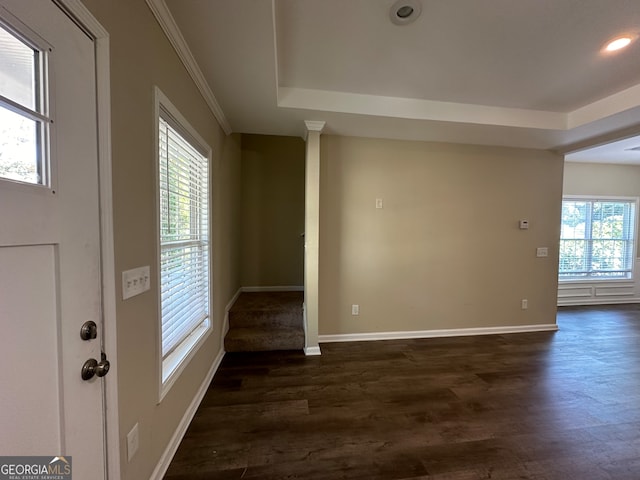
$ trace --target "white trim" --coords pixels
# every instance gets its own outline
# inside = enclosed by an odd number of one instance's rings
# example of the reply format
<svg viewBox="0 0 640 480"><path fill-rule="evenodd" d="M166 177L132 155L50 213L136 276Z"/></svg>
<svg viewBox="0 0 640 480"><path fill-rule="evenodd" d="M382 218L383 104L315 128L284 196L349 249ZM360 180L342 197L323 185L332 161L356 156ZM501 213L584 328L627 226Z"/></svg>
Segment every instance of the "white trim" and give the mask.
<svg viewBox="0 0 640 480"><path fill-rule="evenodd" d="M634 296L635 292L633 291L634 287L633 283L629 284L619 285L595 285L595 296L598 297L627 296Z"/></svg>
<svg viewBox="0 0 640 480"><path fill-rule="evenodd" d="M562 196L562 201L581 200L585 200L610 201L614 202L621 201L633 201L638 202L640 199L640 197L636 196L630 196L608 195L578 195L566 194Z"/></svg>
<svg viewBox="0 0 640 480"><path fill-rule="evenodd" d="M84 5L81 0L54 0L67 14L72 16L76 23L95 40L101 39L106 40L108 46L109 35L108 31L103 27L88 9Z"/></svg>
<svg viewBox="0 0 640 480"><path fill-rule="evenodd" d="M160 367L159 365L160 377L159 392L157 404L160 404L195 355L201 348L212 333L212 324L211 317L208 317L192 331L190 335L178 345L176 349L164 359L160 359ZM158 357L161 357L162 346L160 344Z"/></svg>
<svg viewBox="0 0 640 480"><path fill-rule="evenodd" d="M568 128L572 129L630 110L640 105L640 85L635 85L626 89L608 96L589 104L568 113Z"/></svg>
<svg viewBox="0 0 640 480"><path fill-rule="evenodd" d="M582 287L595 285L616 284L627 284L633 281L629 278L612 278L608 279L580 278L576 278L574 279L559 279L559 286L573 286Z"/></svg>
<svg viewBox="0 0 640 480"><path fill-rule="evenodd" d="M164 118L168 123L182 135L187 137L186 139L201 154L207 158L211 167L212 161L212 157L213 151L207 142L182 114L179 110L162 91L158 86L153 86L154 100L154 116L156 143L155 141L156 157L156 164L158 157L158 126L159 118L164 117L163 113L171 119Z"/></svg>
<svg viewBox="0 0 640 480"><path fill-rule="evenodd" d="M221 363L225 353L222 349L218 354L200 387L183 416L172 437L159 460L158 464L151 475L150 480L162 480L189 426L197 411L199 406L203 399L215 374Z"/></svg>
<svg viewBox="0 0 640 480"><path fill-rule="evenodd" d="M305 338L305 348L306 348L307 328L307 314L306 301L303 300L303 306L302 304L303 310L303 327Z"/></svg>
<svg viewBox="0 0 640 480"><path fill-rule="evenodd" d="M223 111L208 84L205 77L195 59L189 47L164 0L145 0L165 34L181 60L214 116L217 120L224 131L227 135L234 133Z"/></svg>
<svg viewBox="0 0 640 480"><path fill-rule="evenodd" d="M640 303L640 285L637 279L640 269L640 258L634 258L634 278L628 279L614 279L603 281L584 280L560 282L558 286L557 302L557 306L603 305Z"/></svg>
<svg viewBox="0 0 640 480"><path fill-rule="evenodd" d="M191 360L204 344L213 330L213 321L211 316L214 284L211 274L213 267L212 255L210 250L209 255L209 315L176 349L168 358L162 359L162 299L161 290L162 286L158 280L158 329L156 329L156 357L158 385L158 397L157 404L161 403L164 398ZM161 116L168 121L165 115L171 118L170 124L173 128L177 126L181 135L186 134L188 143L206 157L208 165L208 175L209 209L213 212L212 177L212 149L198 132L159 88L154 85L153 92L154 105L152 123L154 127L154 142L155 184L157 188L155 217L156 221L156 247L157 251L156 266L159 279L161 270L160 259L161 246L160 241L160 202L159 141L159 123ZM209 239L213 226L213 217L209 214Z"/></svg>
<svg viewBox="0 0 640 480"><path fill-rule="evenodd" d="M300 291L304 291L304 286L245 286L240 288L242 292L254 293L255 292L279 292Z"/></svg>
<svg viewBox="0 0 640 480"><path fill-rule="evenodd" d="M321 134L324 129L326 122L324 121L304 120L305 125L304 140L307 141L310 132L317 132Z"/></svg>
<svg viewBox="0 0 640 480"><path fill-rule="evenodd" d="M565 113L524 109L459 103L400 97L364 94L293 87L277 86L277 107L318 112L329 112L415 120L451 122L510 127L533 128L563 131L567 130L569 116Z"/></svg>
<svg viewBox="0 0 640 480"><path fill-rule="evenodd" d="M306 356L319 356L321 355L321 351L319 346L314 346L310 347L304 347L304 352Z"/></svg>
<svg viewBox="0 0 640 480"><path fill-rule="evenodd" d="M605 120L613 120L622 114L631 115L640 105L640 85L636 85L569 112L558 112L430 100L414 98L383 96L304 88L278 86L276 95L278 107L320 112L330 112L427 121L436 121L525 128L532 128L557 131L567 131Z"/></svg>
<svg viewBox="0 0 640 480"><path fill-rule="evenodd" d="M636 304L640 303L640 298L634 297L620 298L612 299L604 297L590 298L585 298L575 297L575 299L559 299L557 305L558 307L579 306L611 305L624 304Z"/></svg>
<svg viewBox="0 0 640 480"><path fill-rule="evenodd" d="M566 201L605 202L625 202L634 203L633 234L632 253L637 252L638 240L640 208L640 197L636 196L596 195L575 195L567 194L562 196L562 204ZM635 282L635 278L638 272L636 270L636 258L632 256L631 263L631 270L628 278L614 278L606 279L589 276L585 278L558 278L558 290L563 286L574 284L590 284L595 287L607 283L612 284L616 282Z"/></svg>
<svg viewBox="0 0 640 480"><path fill-rule="evenodd" d="M562 298L590 298L594 296L593 291L594 287L590 285L583 286L577 286L569 288L558 288L558 302L560 303Z"/></svg>
<svg viewBox="0 0 640 480"><path fill-rule="evenodd" d="M240 287L228 303L225 308L225 312L221 334L221 348L224 352L224 341L225 337L229 330L229 312L232 307L242 292L242 287Z"/></svg>
<svg viewBox="0 0 640 480"><path fill-rule="evenodd" d="M304 121L306 128L307 131L313 131L322 133L323 130L327 122L323 121L306 120Z"/></svg>
<svg viewBox="0 0 640 480"><path fill-rule="evenodd" d="M80 0L56 0L61 7L94 39L96 68L96 92L98 135L99 180L101 243L103 338L103 350L112 361L108 376L104 379L105 389L106 459L107 478L115 480L121 477L120 460L120 444L119 423L116 300L116 283L113 223L111 130L110 58L110 40L109 33L98 21Z"/></svg>
<svg viewBox="0 0 640 480"><path fill-rule="evenodd" d="M538 325L508 326L492 327L448 329L413 331L379 332L348 334L324 335L319 335L319 343L340 342L367 341L392 340L399 339L428 338L485 335L554 331L558 330L557 324L540 324Z"/></svg>

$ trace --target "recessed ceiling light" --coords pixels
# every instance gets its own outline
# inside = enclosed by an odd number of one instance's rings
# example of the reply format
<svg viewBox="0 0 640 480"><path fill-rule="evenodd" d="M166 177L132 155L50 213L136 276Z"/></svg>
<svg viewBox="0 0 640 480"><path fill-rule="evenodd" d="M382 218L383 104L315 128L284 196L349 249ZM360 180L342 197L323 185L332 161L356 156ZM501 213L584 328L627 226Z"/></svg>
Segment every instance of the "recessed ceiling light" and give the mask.
<svg viewBox="0 0 640 480"><path fill-rule="evenodd" d="M396 11L396 15L400 18L405 19L403 18L407 18L412 15L414 11L413 7L412 7L408 5L403 5Z"/></svg>
<svg viewBox="0 0 640 480"><path fill-rule="evenodd" d="M616 38L607 43L603 49L607 52L612 52L617 51L626 47L632 43L636 39L636 35L625 35Z"/></svg>
<svg viewBox="0 0 640 480"><path fill-rule="evenodd" d="M415 21L420 16L421 10L421 4L419 0L397 0L392 6L389 13L392 22L397 25L406 25Z"/></svg>

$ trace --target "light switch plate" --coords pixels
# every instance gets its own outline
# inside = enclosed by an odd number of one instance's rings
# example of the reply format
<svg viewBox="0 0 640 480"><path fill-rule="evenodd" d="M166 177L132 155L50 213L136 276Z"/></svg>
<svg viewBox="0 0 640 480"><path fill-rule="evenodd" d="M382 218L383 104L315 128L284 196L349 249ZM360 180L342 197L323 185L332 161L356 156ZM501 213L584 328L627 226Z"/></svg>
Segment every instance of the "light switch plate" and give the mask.
<svg viewBox="0 0 640 480"><path fill-rule="evenodd" d="M150 289L150 266L145 266L133 269L122 272L122 286L123 300L127 299L140 294Z"/></svg>
<svg viewBox="0 0 640 480"><path fill-rule="evenodd" d="M546 247L538 247L536 251L536 256L539 257L547 257L548 255L548 248Z"/></svg>

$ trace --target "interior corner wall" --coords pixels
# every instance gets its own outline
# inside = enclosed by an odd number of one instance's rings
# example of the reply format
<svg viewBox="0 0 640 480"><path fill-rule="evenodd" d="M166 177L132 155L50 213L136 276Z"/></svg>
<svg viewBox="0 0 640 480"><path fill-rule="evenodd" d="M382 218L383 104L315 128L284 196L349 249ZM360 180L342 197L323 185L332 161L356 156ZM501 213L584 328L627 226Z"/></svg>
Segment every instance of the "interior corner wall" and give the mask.
<svg viewBox="0 0 640 480"><path fill-rule="evenodd" d="M494 327L509 327L556 324L557 268L563 168L563 158L547 151L536 150L333 136L321 136L320 248L320 335L334 335ZM536 258L536 247L548 247L549 257ZM529 220L529 230L519 230L519 219ZM360 305L359 315L351 315L352 304ZM521 310L521 300L527 298L528 310ZM382 208L376 208L376 199L382 199Z"/></svg>
<svg viewBox="0 0 640 480"><path fill-rule="evenodd" d="M563 188L563 195L618 197L640 197L640 166L634 165L628 165L570 162L565 162ZM640 281L636 280L640 273L640 242L637 242L634 272L634 278L609 282L586 281L574 282L561 282L558 291L558 305L585 305L627 303L640 303ZM636 211L636 222L640 213Z"/></svg>
<svg viewBox="0 0 640 480"><path fill-rule="evenodd" d="M300 137L292 137L242 134L241 266L241 280L244 287L298 287L304 284L304 213L305 185L305 143Z"/></svg>
<svg viewBox="0 0 640 480"><path fill-rule="evenodd" d="M239 265L240 141L240 135L226 136L202 97L144 0L81 0L110 34L110 58L114 244L116 278L124 270L146 265L151 266L151 290L123 301L117 284L117 357L111 361L117 368L118 379L121 476L123 480L149 479L174 437L180 423L222 350L221 333L226 305L240 286ZM158 86L213 150L212 161L212 245L213 302L211 309L213 332L160 403L158 397L157 337L159 329L156 206L154 111L153 86ZM139 426L139 449L131 460L127 460L126 435L137 422Z"/></svg>

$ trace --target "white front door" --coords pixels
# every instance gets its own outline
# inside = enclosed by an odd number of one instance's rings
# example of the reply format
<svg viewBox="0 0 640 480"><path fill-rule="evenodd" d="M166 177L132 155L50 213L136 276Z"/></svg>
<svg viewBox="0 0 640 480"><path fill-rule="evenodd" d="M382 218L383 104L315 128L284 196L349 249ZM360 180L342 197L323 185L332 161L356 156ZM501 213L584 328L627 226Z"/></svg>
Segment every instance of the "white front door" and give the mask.
<svg viewBox="0 0 640 480"><path fill-rule="evenodd" d="M72 458L73 478L99 480L106 478L103 389L108 377L83 380L80 375L83 364L91 358L101 361L102 316L95 65L94 42L50 0L0 0L0 455L66 456ZM87 320L97 323L97 339L81 340L81 327Z"/></svg>

